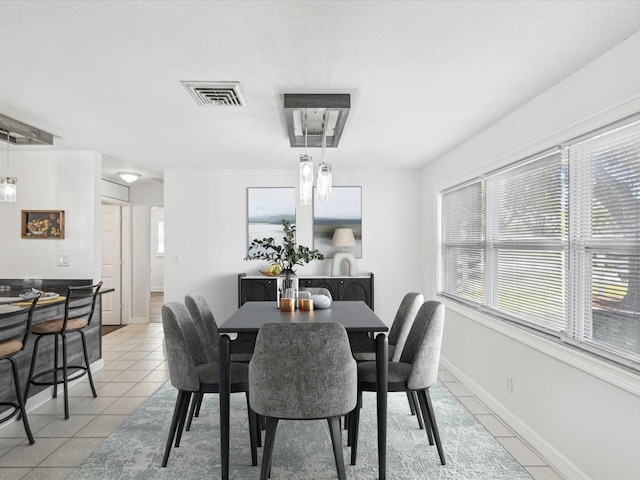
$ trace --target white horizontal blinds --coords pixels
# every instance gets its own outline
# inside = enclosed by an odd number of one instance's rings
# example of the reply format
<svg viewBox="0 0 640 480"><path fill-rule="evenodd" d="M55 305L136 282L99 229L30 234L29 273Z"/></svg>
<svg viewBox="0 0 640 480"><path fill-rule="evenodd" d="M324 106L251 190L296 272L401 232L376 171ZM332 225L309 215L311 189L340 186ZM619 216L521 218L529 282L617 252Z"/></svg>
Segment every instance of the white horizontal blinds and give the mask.
<svg viewBox="0 0 640 480"><path fill-rule="evenodd" d="M484 295L484 239L483 206L483 190L481 181L477 181L446 192L442 194L441 210L442 214L442 256L442 280L443 292L467 301L482 303Z"/></svg>
<svg viewBox="0 0 640 480"><path fill-rule="evenodd" d="M577 282L586 285L588 290L583 292L584 298L574 300L570 335L581 342L588 343L610 352L636 361L640 361L640 121L610 131L569 147L572 182L572 218L571 241L575 251L574 273Z"/></svg>
<svg viewBox="0 0 640 480"><path fill-rule="evenodd" d="M487 255L488 259L487 271L491 273L492 293L488 306L504 314L553 332L562 332L565 327L565 302L567 231L567 175L566 164L559 150L497 172L486 178Z"/></svg>

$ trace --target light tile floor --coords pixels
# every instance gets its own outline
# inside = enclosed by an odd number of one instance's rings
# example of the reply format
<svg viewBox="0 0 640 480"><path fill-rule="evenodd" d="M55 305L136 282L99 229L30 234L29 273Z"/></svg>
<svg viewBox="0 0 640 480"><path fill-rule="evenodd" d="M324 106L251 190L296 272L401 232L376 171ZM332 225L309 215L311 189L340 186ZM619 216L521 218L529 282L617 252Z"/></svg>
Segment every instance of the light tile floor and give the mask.
<svg viewBox="0 0 640 480"><path fill-rule="evenodd" d="M151 395L169 378L163 347L162 325L158 322L141 325L129 325L103 337L104 369L93 373L99 398L93 398L86 379L70 389L70 419L64 421L62 398L52 399L29 413L29 420L37 442L33 446L29 445L21 422L15 422L0 429L0 480L53 480L64 479L75 467L79 465ZM560 476L553 470L541 456L532 449L463 386L447 370L442 370L438 378L470 411L487 430L522 464L535 480L562 480Z"/></svg>

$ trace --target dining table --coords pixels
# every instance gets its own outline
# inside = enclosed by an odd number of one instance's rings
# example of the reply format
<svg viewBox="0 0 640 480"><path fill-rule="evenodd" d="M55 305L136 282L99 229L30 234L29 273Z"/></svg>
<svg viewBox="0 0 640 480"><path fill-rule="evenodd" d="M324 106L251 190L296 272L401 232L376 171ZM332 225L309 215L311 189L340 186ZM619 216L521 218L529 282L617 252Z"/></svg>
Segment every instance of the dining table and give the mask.
<svg viewBox="0 0 640 480"><path fill-rule="evenodd" d="M368 352L376 352L377 373L376 377L377 385L376 395L378 451L378 472L380 480L386 480L387 402L388 353L387 325L362 301L334 301L329 308L307 311L295 310L291 312L285 312L278 309L275 302L254 301L245 303L222 324L218 328L220 335L219 343L220 393L221 479L229 480L230 388L230 355L237 353L253 353L258 332L261 326L270 323L296 323L331 322L343 324L347 332L353 353ZM236 335L233 340L230 335Z"/></svg>

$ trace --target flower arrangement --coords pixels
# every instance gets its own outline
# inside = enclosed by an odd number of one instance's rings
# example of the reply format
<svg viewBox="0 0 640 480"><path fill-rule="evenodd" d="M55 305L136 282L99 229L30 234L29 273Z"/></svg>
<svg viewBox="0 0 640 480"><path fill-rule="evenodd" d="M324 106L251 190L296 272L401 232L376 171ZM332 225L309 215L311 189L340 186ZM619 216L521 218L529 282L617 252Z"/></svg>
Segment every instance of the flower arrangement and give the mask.
<svg viewBox="0 0 640 480"><path fill-rule="evenodd" d="M295 266L302 266L314 260L324 260L323 254L317 250L301 245L296 245L295 240L296 227L286 220L282 220L282 224L284 232L284 237L281 245L276 243L273 237L252 240L248 253L244 260L267 260L271 266L269 271L277 275L282 271L291 274Z"/></svg>

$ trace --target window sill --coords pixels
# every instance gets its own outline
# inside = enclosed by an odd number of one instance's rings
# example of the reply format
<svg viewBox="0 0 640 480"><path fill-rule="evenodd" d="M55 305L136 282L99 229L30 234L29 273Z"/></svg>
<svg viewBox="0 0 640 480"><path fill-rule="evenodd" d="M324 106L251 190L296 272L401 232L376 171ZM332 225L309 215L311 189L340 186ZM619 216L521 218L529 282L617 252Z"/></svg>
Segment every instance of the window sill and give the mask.
<svg viewBox="0 0 640 480"><path fill-rule="evenodd" d="M570 344L519 325L479 312L472 308L446 297L439 295L440 300L445 304L446 308L456 312L490 329L586 373L635 395L640 397L640 375L637 371L614 362L574 347Z"/></svg>

